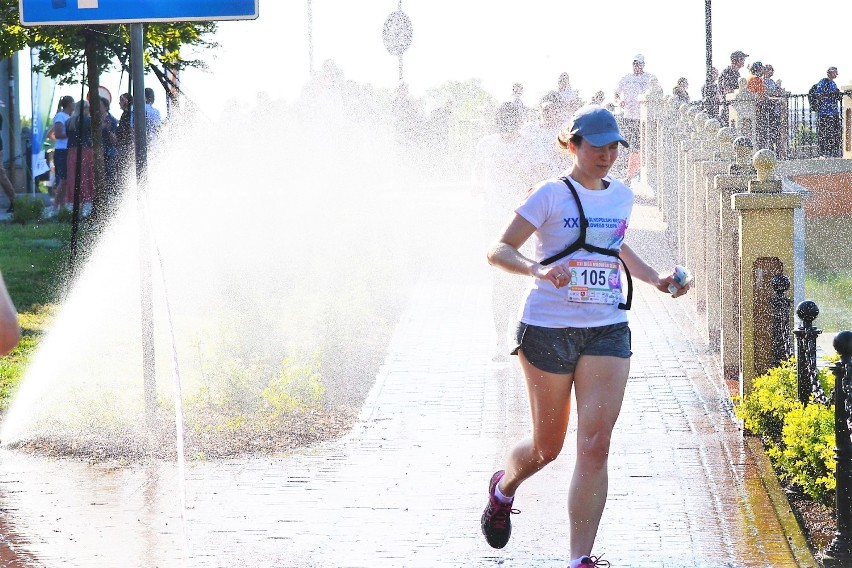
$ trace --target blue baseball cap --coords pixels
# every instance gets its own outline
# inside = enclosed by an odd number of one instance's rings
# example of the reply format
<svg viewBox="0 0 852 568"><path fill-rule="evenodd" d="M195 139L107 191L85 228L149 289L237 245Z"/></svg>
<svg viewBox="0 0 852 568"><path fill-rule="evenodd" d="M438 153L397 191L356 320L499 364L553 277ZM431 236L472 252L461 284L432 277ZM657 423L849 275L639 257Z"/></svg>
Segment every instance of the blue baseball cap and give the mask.
<svg viewBox="0 0 852 568"><path fill-rule="evenodd" d="M567 128L569 136L578 135L592 145L598 147L605 146L617 141L627 148L629 145L622 135L615 118L611 112L599 105L593 104L588 104L577 110L572 117Z"/></svg>

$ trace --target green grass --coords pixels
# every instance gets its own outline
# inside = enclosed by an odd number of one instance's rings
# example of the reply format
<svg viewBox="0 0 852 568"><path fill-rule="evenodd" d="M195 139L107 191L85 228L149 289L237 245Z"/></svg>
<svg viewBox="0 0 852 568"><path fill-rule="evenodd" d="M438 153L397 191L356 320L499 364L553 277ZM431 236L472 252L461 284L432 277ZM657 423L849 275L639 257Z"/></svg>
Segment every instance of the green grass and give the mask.
<svg viewBox="0 0 852 568"><path fill-rule="evenodd" d="M25 371L42 335L50 325L62 291L69 258L70 225L63 223L42 223L25 225L0 224L0 265L7 288L19 314L23 335L20 343L10 354L0 359L0 409L6 408Z"/></svg>
<svg viewBox="0 0 852 568"><path fill-rule="evenodd" d="M815 301L821 311L814 325L828 332L834 332L852 329L852 269L833 272L809 272L805 281L805 292L806 298Z"/></svg>

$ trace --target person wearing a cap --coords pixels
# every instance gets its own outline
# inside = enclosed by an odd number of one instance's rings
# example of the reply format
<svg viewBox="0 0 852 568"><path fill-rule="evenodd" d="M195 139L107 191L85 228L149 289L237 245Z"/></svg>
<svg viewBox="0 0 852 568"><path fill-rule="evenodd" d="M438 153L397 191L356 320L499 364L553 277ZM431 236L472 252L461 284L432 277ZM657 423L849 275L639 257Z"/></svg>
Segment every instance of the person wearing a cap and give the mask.
<svg viewBox="0 0 852 568"><path fill-rule="evenodd" d="M739 88L740 74L740 69L745 65L745 60L749 55L739 50L731 53L730 58L731 64L724 69L719 78L719 88L722 100L721 119L722 124L727 126L729 121L729 116L726 95L734 92Z"/></svg>
<svg viewBox="0 0 852 568"><path fill-rule="evenodd" d="M835 81L838 75L837 67L832 66L827 69L826 75L816 85L815 92L819 101L817 111L818 117L817 130L818 144L820 155L824 157L841 157L841 122L840 111L838 103L842 98L843 94L839 89Z"/></svg>
<svg viewBox="0 0 852 568"><path fill-rule="evenodd" d="M503 469L494 473L488 486L488 503L481 517L481 529L491 547L502 548L509 541L515 493L521 484L560 455L568 429L572 391L577 405L577 457L568 495L570 568L606 565L592 551L607 496L607 465L611 435L621 407L629 372L631 348L627 311L630 301L629 274L627 302L621 290L625 266L633 276L667 294L675 274L660 274L637 255L624 241L633 205L634 191L608 174L622 146L628 147L612 113L598 105L587 105L578 110L558 136L558 145L573 156L573 164L566 177L549 179L537 184L521 203L487 255L490 264L509 273L527 277L529 283L520 311L512 354L518 356L527 386L533 434L510 449ZM674 297L685 294L689 286L675 285ZM533 252L526 256L520 251L530 238ZM587 248L565 247L583 241ZM581 226L586 227L583 240Z"/></svg>
<svg viewBox="0 0 852 568"><path fill-rule="evenodd" d="M632 72L621 78L616 87L614 99L616 104L623 108L623 124L626 137L630 146L628 157L626 180L632 180L639 172L641 163L640 158L640 113L641 107L639 98L649 87L652 81L658 80L653 74L645 72L645 59L642 54L638 54L633 57L632 66Z"/></svg>

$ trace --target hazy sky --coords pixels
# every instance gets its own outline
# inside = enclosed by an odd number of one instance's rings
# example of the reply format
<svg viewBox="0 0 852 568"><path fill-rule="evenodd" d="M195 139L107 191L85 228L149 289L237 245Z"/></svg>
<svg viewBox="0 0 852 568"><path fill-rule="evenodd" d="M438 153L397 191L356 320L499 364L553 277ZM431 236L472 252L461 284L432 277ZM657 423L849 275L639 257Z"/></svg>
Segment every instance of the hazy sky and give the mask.
<svg viewBox="0 0 852 568"><path fill-rule="evenodd" d="M704 79L705 49L704 1L698 0L610 0L604 3L529 0L510 8L510 4L483 0L402 0L402 8L413 22L413 43L404 57L404 76L415 96L449 79L481 78L486 88L498 98L510 98L512 82L524 82L526 104L532 104L555 84L560 71L568 71L573 85L585 99L600 89L610 96L620 76L630 72L633 55L641 52L647 60L646 71L656 74L667 94L681 75L688 78L692 97L697 98ZM210 63L209 72L187 71L182 77L183 90L211 116L217 116L229 98L252 102L261 91L275 98L294 99L309 76L308 0L260 0L260 18L254 21L222 22L217 37L222 47L202 57ZM729 63L730 52L739 48L751 55L747 63L757 60L773 64L786 89L802 94L832 65L839 66L841 86L852 83L852 54L844 44L842 26L835 26L821 37L814 37L816 20L775 5L766 11L766 3L735 0L713 0L713 62L720 70ZM397 9L398 0L312 0L314 68L319 69L325 59L333 59L348 78L382 87L395 87L398 79L398 60L386 51L382 41L382 25L389 14ZM852 6L831 0L811 0L807 12L848 22ZM105 76L104 83L114 92L118 91L119 75ZM65 89L71 94L79 98L79 89ZM126 74L121 89L126 89Z"/></svg>

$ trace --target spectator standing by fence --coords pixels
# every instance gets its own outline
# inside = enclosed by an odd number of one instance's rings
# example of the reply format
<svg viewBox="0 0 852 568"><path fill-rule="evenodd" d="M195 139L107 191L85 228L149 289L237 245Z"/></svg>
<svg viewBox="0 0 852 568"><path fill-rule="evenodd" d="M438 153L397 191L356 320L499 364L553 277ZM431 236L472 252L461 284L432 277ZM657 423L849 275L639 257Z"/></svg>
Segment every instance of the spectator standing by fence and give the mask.
<svg viewBox="0 0 852 568"><path fill-rule="evenodd" d="M688 90L688 80L684 77L680 77L677 81L676 85L673 89L672 94L677 99L679 103L684 103L688 104L691 102Z"/></svg>
<svg viewBox="0 0 852 568"><path fill-rule="evenodd" d="M720 115L720 106L721 98L719 86L719 72L717 68L711 67L711 79L709 83L705 83L702 87L701 94L702 92L703 109L709 117L718 119Z"/></svg>
<svg viewBox="0 0 852 568"><path fill-rule="evenodd" d="M749 67L749 76L746 85L747 90L755 95L756 99L756 123L755 127L756 135L756 149L764 149L770 147L768 132L769 130L769 101L766 93L767 89L763 78L764 67L761 61L754 61Z"/></svg>
<svg viewBox="0 0 852 568"><path fill-rule="evenodd" d="M838 75L838 69L833 66L828 68L826 77L821 79L816 85L815 92L819 103L817 108L818 118L817 132L820 155L824 157L841 157L841 120L838 102L843 96L834 80Z"/></svg>
<svg viewBox="0 0 852 568"><path fill-rule="evenodd" d="M726 126L729 125L729 114L726 96L734 92L739 88L740 74L740 69L745 65L745 60L749 55L739 50L731 53L730 59L731 64L723 70L719 78L719 87L721 107L721 123Z"/></svg>
<svg viewBox="0 0 852 568"><path fill-rule="evenodd" d="M786 158L786 135L782 135L786 130L788 123L786 111L787 107L785 92L781 86L781 81L774 80L774 67L770 64L764 64L763 79L766 90L768 121L767 125L768 147L774 151L780 159Z"/></svg>

